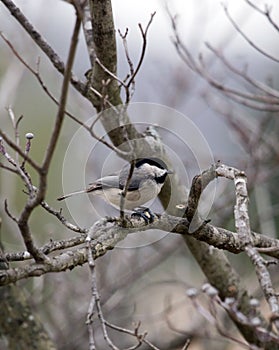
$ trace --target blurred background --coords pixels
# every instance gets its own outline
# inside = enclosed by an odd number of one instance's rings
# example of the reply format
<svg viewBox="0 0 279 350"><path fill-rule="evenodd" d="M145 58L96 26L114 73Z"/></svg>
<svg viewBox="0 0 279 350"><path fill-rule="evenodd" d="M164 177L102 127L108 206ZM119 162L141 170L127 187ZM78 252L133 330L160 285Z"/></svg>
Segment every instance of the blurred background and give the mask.
<svg viewBox="0 0 279 350"><path fill-rule="evenodd" d="M250 210L252 229L277 238L278 216L278 107L278 95L274 105L268 102L255 109L238 103L211 86L206 80L187 66L179 56L173 43L174 37L169 13L176 17L178 34L195 60L199 61L201 54L207 72L219 83L243 93L257 96L261 93L245 79L231 71L205 44L209 44L225 56L232 66L257 81L278 91L279 33L264 16L243 0L225 1L230 15L250 40L272 57L268 57L252 47L234 27L219 0L183 1L136 1L112 0L116 30L123 32L128 28L128 48L134 63L139 59L142 42L138 24L147 25L152 12L156 11L148 36L147 52L136 82L136 88L130 111L132 119L143 131L146 125L156 124L172 156L182 184L188 188L193 176L219 159L246 172L250 189ZM200 288L205 278L179 236L157 232L148 232L139 238L132 237L97 261L98 284L105 316L112 323L131 329L134 322L141 321L142 328L148 331L149 338L161 349L180 349L187 334L195 335L189 349L233 349L233 343L219 335L192 306L185 291L192 287ZM85 322L90 296L90 280L87 265L69 272L47 275L18 283L24 288L31 303L60 349L87 348L88 338ZM0 39L0 127L12 136L13 130L6 108L11 106L17 118L24 115L20 125L20 143L24 146L26 132L33 132L31 156L40 163L46 147L57 108L41 88L36 80L5 43ZM89 138L83 137L79 126L67 118L53 161L48 182L47 201L53 208L60 209L56 199L65 189L76 190L105 173L119 168L124 163L108 149ZM74 20L73 7L66 2L55 0L39 0L33 1L17 0L17 4L29 20L61 57L66 59ZM11 42L17 51L32 68L38 69L44 82L53 95L59 98L62 80L48 60L10 15L4 6L0 3L0 29ZM1 236L6 251L24 250L23 244L15 225L4 213L4 199L8 200L9 210L17 216L26 201L22 183L0 168L0 212L3 222ZM233 211L234 199L233 184L220 179L215 183L214 196L206 212L214 224L233 230ZM88 226L104 215L117 215L115 211L94 198L90 206L82 197L76 201L62 204L64 216L81 225ZM72 236L55 218L38 208L32 217L32 228L37 244L41 245L52 239L60 239ZM253 270L246 257L227 254L233 265L240 273L248 290L261 297ZM66 109L84 121L94 118L96 112L86 100L71 88ZM82 32L73 72L85 82L84 73L91 68ZM119 76L124 79L129 70L121 38L117 34ZM273 7L272 16L277 24L279 19L279 5L275 0L252 2L263 10L267 4ZM121 347L128 346L131 340L114 331L111 338ZM232 333L236 331L222 313L220 319ZM83 155L88 155L81 175L78 164ZM101 329L97 339L101 349L103 343ZM96 129L101 136L104 132L99 124ZM162 210L159 203L154 203L156 210ZM192 145L203 145L199 151ZM274 279L276 284L276 270L274 266Z"/></svg>

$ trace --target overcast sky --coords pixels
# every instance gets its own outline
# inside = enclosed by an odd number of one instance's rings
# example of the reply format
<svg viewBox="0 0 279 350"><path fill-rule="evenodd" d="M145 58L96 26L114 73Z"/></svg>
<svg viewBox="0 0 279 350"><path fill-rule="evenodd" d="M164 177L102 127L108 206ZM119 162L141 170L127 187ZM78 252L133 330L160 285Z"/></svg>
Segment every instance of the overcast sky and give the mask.
<svg viewBox="0 0 279 350"><path fill-rule="evenodd" d="M129 29L128 44L131 56L136 63L141 49L141 38L138 26L138 22L144 26L148 23L151 13L157 11L149 31L147 53L136 82L136 91L133 101L138 102L151 102L163 104L176 108L193 120L206 135L213 148L220 148L216 141L228 136L222 132L217 139L215 134L216 126L221 129L222 123L216 113L211 111L201 97L202 93L207 89L206 84L195 75L190 75L185 66L176 53L171 40L173 34L166 9L167 5L172 15L177 15L179 32L183 41L196 57L201 51L206 60L210 61L211 68L221 80L230 79L219 61L210 54L203 43L207 41L217 48L222 49L231 62L242 68L246 63L253 77L263 80L273 72L272 62L255 52L235 30L226 16L221 1L217 0L174 0L170 1L160 0L137 1L117 0L112 0L116 28L124 32L127 27ZM29 19L62 57L66 57L71 33L73 25L74 13L72 6L62 1L52 0L15 1ZM271 54L279 56L278 34L267 21L265 17L252 10L245 0L228 0L224 2L228 7L230 14L246 34L257 44ZM0 3L0 29L10 38L17 48L25 48L24 33L10 16L4 6ZM75 64L75 73L84 80L84 72L90 67L83 38L81 37L78 55ZM124 58L124 54L121 40L118 35L119 67L119 77L125 77L128 71L128 66ZM275 19L279 19L279 6L277 0L258 0L254 2L263 9L266 3L273 5L273 15ZM38 50L35 54L26 52L31 56L34 64L38 55L44 56Z"/></svg>

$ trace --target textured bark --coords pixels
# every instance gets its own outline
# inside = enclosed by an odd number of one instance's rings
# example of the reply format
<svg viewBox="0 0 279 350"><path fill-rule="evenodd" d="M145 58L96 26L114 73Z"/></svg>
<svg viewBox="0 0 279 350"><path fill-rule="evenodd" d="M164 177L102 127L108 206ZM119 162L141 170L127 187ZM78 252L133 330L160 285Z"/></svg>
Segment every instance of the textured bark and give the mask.
<svg viewBox="0 0 279 350"><path fill-rule="evenodd" d="M251 298L248 293L246 287L242 284L239 274L233 269L224 252L214 248L206 243L196 240L191 237L183 235L183 238L206 277L209 283L219 291L220 296L223 300L227 297L234 297L237 301L239 309L245 315L247 315L253 311L249 302ZM233 320L241 333L247 342L261 346L263 345L254 327L243 325L233 318ZM164 207L167 208L171 197L169 195L175 186L174 183L171 189L166 187L160 198ZM178 203L185 203L186 199L186 194L177 187L175 191L175 197ZM278 349L278 344L272 342L265 344L265 349L273 350ZM176 208L172 206L170 210L174 215L178 213ZM259 313L258 317L262 320L264 319ZM206 232L211 234L211 232Z"/></svg>
<svg viewBox="0 0 279 350"><path fill-rule="evenodd" d="M117 77L117 53L115 33L113 14L110 0L91 0L90 3L92 23L93 37L95 54L105 68ZM115 146L119 146L127 142L127 133L130 140L141 137L134 126L131 123L125 110L121 113L121 118L113 109L109 109L104 112L102 99L93 99L92 101L94 106L98 112L103 112L101 119L103 125L105 129ZM92 86L101 94L104 89L103 82L110 80L109 84L106 87L104 92L108 97L110 103L114 106L121 106L123 103L120 94L120 88L117 81L109 74L96 62L93 68L91 79ZM125 125L125 132L123 132L123 125Z"/></svg>
<svg viewBox="0 0 279 350"><path fill-rule="evenodd" d="M184 236L184 239L192 253L195 257L199 265L207 278L209 283L217 289L222 300L228 297L232 297L237 300L238 310L245 315L253 314L254 310L250 304L251 297L248 293L239 276L233 268L223 252L211 247L205 243L194 240ZM241 324L237 319L233 319L234 322L243 336L250 344L254 344L258 346L264 346L264 349L274 350L278 348L278 344L271 342L266 342L264 345L259 339L259 335L255 328L248 325ZM257 316L264 322L263 318L258 312Z"/></svg>
<svg viewBox="0 0 279 350"><path fill-rule="evenodd" d="M16 285L9 285L0 287L0 349L21 350L31 349L42 350L52 350L56 349L52 341L39 320L34 314L29 305L20 287ZM4 270L8 269L8 264L4 261L0 262L0 270ZM3 255L2 247L0 242L0 256ZM1 227L1 218L0 220L0 229Z"/></svg>
<svg viewBox="0 0 279 350"><path fill-rule="evenodd" d="M6 286L0 287L0 338L4 344L1 347L1 341L0 344L1 349L5 349L6 344L7 349L16 350L36 349L39 350L52 350L56 348L43 326L43 325L34 314L27 302L20 288L15 285Z"/></svg>

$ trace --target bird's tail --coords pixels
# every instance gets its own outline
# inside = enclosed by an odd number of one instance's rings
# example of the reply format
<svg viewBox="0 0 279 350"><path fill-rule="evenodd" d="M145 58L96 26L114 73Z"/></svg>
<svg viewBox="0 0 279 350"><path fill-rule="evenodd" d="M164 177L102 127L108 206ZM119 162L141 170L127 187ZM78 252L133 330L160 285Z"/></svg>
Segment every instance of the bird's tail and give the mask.
<svg viewBox="0 0 279 350"><path fill-rule="evenodd" d="M63 196L57 198L58 202L59 201L63 200L74 195L85 193L88 191L84 190L79 190L81 191L76 191Z"/></svg>

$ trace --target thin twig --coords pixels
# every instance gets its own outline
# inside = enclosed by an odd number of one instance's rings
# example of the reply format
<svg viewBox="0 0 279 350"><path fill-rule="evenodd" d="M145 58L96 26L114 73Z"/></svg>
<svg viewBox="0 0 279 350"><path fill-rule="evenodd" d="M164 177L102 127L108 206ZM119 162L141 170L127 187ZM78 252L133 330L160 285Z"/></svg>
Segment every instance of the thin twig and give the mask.
<svg viewBox="0 0 279 350"><path fill-rule="evenodd" d="M124 34L123 35L119 29L118 32L122 40L125 53L126 59L128 63L130 69L130 73L126 79L125 78L124 83L128 78L134 74L134 68L133 63L130 57L127 41L128 29L127 27Z"/></svg>
<svg viewBox="0 0 279 350"><path fill-rule="evenodd" d="M97 122L102 118L103 114L103 113L107 113L107 109L106 111L99 113L95 119L89 127L85 124L83 125L85 128L90 134L93 137L98 141L100 142L112 150L121 157L128 158L130 154L130 151L126 152L127 151L123 151L119 148L110 143L105 140L104 139L104 135L103 137L99 137L94 130L94 128ZM120 113L118 112L117 112L118 114Z"/></svg>
<svg viewBox="0 0 279 350"><path fill-rule="evenodd" d="M262 10L257 6L249 0L245 0L247 4L251 6L254 9L260 13L267 17L268 20L272 25L275 29L275 30L279 32L279 27L277 23L271 18L271 7L267 7L269 6L266 4L265 5L265 10Z"/></svg>
<svg viewBox="0 0 279 350"><path fill-rule="evenodd" d="M11 49L14 54L20 61L35 77L44 91L56 105L59 105L59 101L53 96L44 82L40 74L39 69L39 59L37 65L37 70L34 70L20 55L11 43L1 31L0 34L2 38ZM103 115L100 113L91 126L87 126L87 125L72 114L65 110L65 114L70 118L83 127L88 131L90 135L103 144L117 153L118 155L126 157L128 156L127 152L123 151L111 144L106 141L95 133L93 128L96 123L100 118ZM104 96L95 89L94 90L91 86L90 90L100 98L104 100ZM120 114L116 107L111 104L108 100L105 100L114 111L118 114ZM18 154L18 149L17 152Z"/></svg>
<svg viewBox="0 0 279 350"><path fill-rule="evenodd" d="M117 77L117 75L109 70L101 61L95 54L94 58L96 63L112 78L120 84L125 90L126 98L125 105L128 105L134 90L135 78L138 73L143 62L144 57L146 52L147 42L147 36L149 28L152 22L156 12L151 14L151 17L145 29L143 29L141 23L138 24L142 38L143 42L140 57L137 65L134 70L128 51L126 39L128 29L123 36L119 30L119 32L123 40L124 47L126 58L130 68L130 76L127 83ZM131 84L133 86L133 90L131 93L130 91Z"/></svg>
<svg viewBox="0 0 279 350"><path fill-rule="evenodd" d="M275 291L273 287L270 274L264 260L260 255L254 246L253 237L250 227L250 221L248 211L248 197L247 182L245 174L237 169L227 167L223 165L216 170L217 174L233 180L235 184L236 200L235 210L234 210L236 230L242 242L246 245L245 250L246 253L255 267L255 269L259 283L272 313L272 319L278 330L279 327L279 306Z"/></svg>
<svg viewBox="0 0 279 350"><path fill-rule="evenodd" d="M197 231L189 234L189 222L185 219L164 214L158 216L154 216L154 223L147 225L144 220L134 219L129 215L127 222L131 225L124 228L119 225L119 220L102 220L96 223L92 235L94 240L91 247L94 252L94 259L95 259L105 254L116 246L116 244L126 238L128 234L153 229L185 235L188 235L198 240L203 241L217 248L226 250L236 254L245 251L245 247L236 233L220 228L208 224L202 227ZM51 257L47 264L33 264L10 269L6 271L0 271L0 285L13 283L21 279L33 276L40 276L50 272L60 272L83 264L87 262L87 252L86 247L74 250L66 251L62 254ZM253 233L253 240L255 248L279 247L278 240L269 237L262 234ZM274 252L266 252L268 256L279 258L278 250ZM76 238L78 242L82 242L83 236ZM63 248L63 244L56 243ZM11 256L15 257L16 252ZM222 170L219 170L220 176ZM25 255L24 251L21 255Z"/></svg>
<svg viewBox="0 0 279 350"><path fill-rule="evenodd" d="M7 136L5 132L0 129L0 135L5 142L15 151L23 158L25 158L28 163L38 172L40 172L41 168L33 159L28 156L26 156L24 151L14 142Z"/></svg>
<svg viewBox="0 0 279 350"><path fill-rule="evenodd" d="M6 214L7 212L8 217L9 217L16 223L18 223L18 219L13 215L11 213L8 207L8 203L6 198L4 201L4 207Z"/></svg>
<svg viewBox="0 0 279 350"><path fill-rule="evenodd" d="M257 51L266 57L278 63L279 63L279 59L269 54L258 46L244 33L231 16L227 6L223 3L222 5L225 12L225 13L233 26L241 36L245 39L247 43L251 46Z"/></svg>
<svg viewBox="0 0 279 350"><path fill-rule="evenodd" d="M187 350L190 345L191 341L190 339L187 339L184 345L181 350Z"/></svg>
<svg viewBox="0 0 279 350"><path fill-rule="evenodd" d="M134 159L130 162L130 166L128 176L126 180L124 188L122 192L121 191L120 204L120 217L122 222L124 222L124 213L125 201L127 193L130 183L134 171L135 165L135 159Z"/></svg>
<svg viewBox="0 0 279 350"><path fill-rule="evenodd" d="M140 57L137 65L134 71L127 84L126 85L128 89L130 85L131 85L135 78L139 70L142 65L144 57L146 52L147 42L147 37L148 31L155 15L157 13L155 12L154 11L151 15L150 19L144 31L141 24L140 23L138 24L142 37L143 42Z"/></svg>
<svg viewBox="0 0 279 350"><path fill-rule="evenodd" d="M279 109L277 96L274 98L268 96L245 93L236 89L231 88L221 83L209 74L208 69L203 61L202 55L199 56L199 60L194 59L194 58L186 46L182 41L178 33L176 18L172 16L170 12L168 11L172 26L173 30L174 36L173 42L178 54L191 70L198 74L205 79L206 79L209 84L220 91L223 94L232 100L247 107L263 111L278 112ZM258 88L263 88L263 86L259 86ZM268 88L265 89L268 91Z"/></svg>
<svg viewBox="0 0 279 350"><path fill-rule="evenodd" d="M273 104L271 103L277 104L279 103L278 98L279 100L279 92L263 83L254 79L247 75L245 71L237 68L230 63L226 58L223 53L218 50L211 45L210 43L206 42L205 44L207 48L213 52L215 56L219 58L228 69L250 84L264 93L270 96L275 98L274 100L272 99L268 100L268 103Z"/></svg>
<svg viewBox="0 0 279 350"><path fill-rule="evenodd" d="M71 75L71 70L73 63L77 46L78 38L81 22L81 18L77 15L70 46L70 48L64 75L61 94L58 111L56 117L55 123L42 165L39 171L39 185L35 195L30 196L18 220L18 224L27 249L37 262L46 260L47 258L35 245L31 234L28 221L35 207L36 207L44 200L47 187L47 176L51 161L53 157L59 135L62 127L62 123L64 119L65 109L69 86L69 83Z"/></svg>
<svg viewBox="0 0 279 350"><path fill-rule="evenodd" d="M45 92L56 105L59 105L59 101L53 96L44 82L40 74L39 68L40 64L40 60L38 58L37 65L37 69L35 70L25 61L15 48L13 44L8 40L4 33L0 32L1 37L10 48L15 56L19 59L19 60L27 69L37 80L42 88ZM83 125L83 122L68 112L66 110L65 112L70 118L76 122L81 125Z"/></svg>
<svg viewBox="0 0 279 350"><path fill-rule="evenodd" d="M6 149L4 146L2 139L0 139L0 154L2 154L8 162L14 166L15 170L15 171L21 178L28 190L28 193L30 196L34 194L34 188L33 186L29 175L24 168L20 167L19 165L6 150Z"/></svg>
<svg viewBox="0 0 279 350"><path fill-rule="evenodd" d="M160 350L159 348L154 345L149 341L146 339L147 333L148 332L143 332L141 335L139 332L139 328L141 324L142 323L138 322L134 330L130 330L123 327L120 327L110 323L111 322L105 321L106 325L111 328L118 331L132 336L136 336L139 341L141 341L141 343L144 343L148 345L151 349L156 350ZM140 344L135 344L138 345Z"/></svg>
<svg viewBox="0 0 279 350"><path fill-rule="evenodd" d="M23 117L24 116L20 116L17 121L14 114L14 113L11 107L10 105L7 109L9 115L12 122L13 127L14 131L15 142L18 147L19 147L19 135L18 128L19 124ZM19 157L18 152L16 152L15 159L16 163L19 164ZM1 36L1 31L0 34Z"/></svg>
<svg viewBox="0 0 279 350"><path fill-rule="evenodd" d="M140 57L138 63L136 67L131 74L131 76L128 80L128 81L125 85L126 94L126 98L125 105L127 105L130 101L131 96L130 89L130 85L134 86L135 84L135 78L137 75L142 65L146 51L147 45L147 34L156 12L152 12L150 19L144 31L141 24L140 23L138 24L142 37L143 42Z"/></svg>
<svg viewBox="0 0 279 350"><path fill-rule="evenodd" d="M0 0L7 8L10 12L35 42L47 56L55 68L63 75L64 75L66 69L63 61L53 49L27 19L17 6L10 0ZM86 95L86 85L80 81L71 73L71 83L82 95Z"/></svg>
<svg viewBox="0 0 279 350"><path fill-rule="evenodd" d="M117 81L120 85L125 87L125 83L119 78L118 79L117 75L112 72L107 68L105 66L96 55L95 57L95 61L104 71L105 72L112 78Z"/></svg>
<svg viewBox="0 0 279 350"><path fill-rule="evenodd" d="M52 240L52 239L41 247L39 248L43 253L47 255L54 252L78 246L84 244L85 240L85 235L81 235L74 237L63 240ZM19 252L7 252L3 255L7 261L23 261L31 259L33 257L26 251L23 251Z"/></svg>
<svg viewBox="0 0 279 350"><path fill-rule="evenodd" d="M1 168L11 172L15 174L18 174L17 170L14 168L12 168L6 165L1 162L0 161L0 166Z"/></svg>
<svg viewBox="0 0 279 350"><path fill-rule="evenodd" d="M98 314L98 317L101 323L103 334L108 346L114 350L119 350L119 348L113 343L108 335L104 318L100 302L100 298L99 293L97 287L95 269L95 264L90 243L91 239L89 234L86 239L87 245L88 263L90 271L91 277L91 289L92 295L87 315L87 322L89 327L92 327L92 331L89 331L90 339L90 344L95 344L93 334L94 334L93 330L92 323L94 309L95 305Z"/></svg>
<svg viewBox="0 0 279 350"><path fill-rule="evenodd" d="M82 233L87 233L88 229L82 228L79 227L67 221L65 217L62 214L62 210L57 211L49 206L46 201L42 201L40 204L46 211L53 215L66 227L71 230L75 232Z"/></svg>
<svg viewBox="0 0 279 350"><path fill-rule="evenodd" d="M274 98L262 95L258 95L254 94L246 93L239 90L234 89L224 85L215 79L210 75L201 55L199 57L200 66L197 66L197 73L199 73L202 77L206 79L210 85L219 90L224 94L225 94L229 97L234 96L245 99L249 103L250 100L253 101L266 104L267 105L274 105L278 110L278 106L276 106L279 102L278 103L278 98Z"/></svg>

